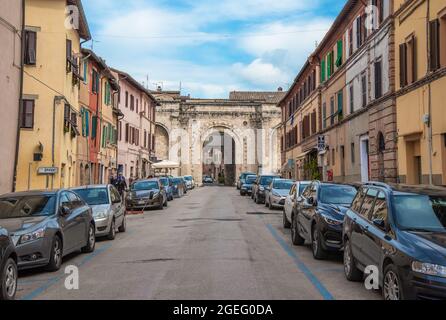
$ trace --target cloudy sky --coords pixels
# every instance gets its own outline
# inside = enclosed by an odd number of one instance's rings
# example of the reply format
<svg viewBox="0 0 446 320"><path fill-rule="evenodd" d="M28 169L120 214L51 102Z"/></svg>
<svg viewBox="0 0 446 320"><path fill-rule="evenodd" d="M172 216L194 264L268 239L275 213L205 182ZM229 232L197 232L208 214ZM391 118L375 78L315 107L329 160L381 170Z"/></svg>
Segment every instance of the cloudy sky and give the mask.
<svg viewBox="0 0 446 320"><path fill-rule="evenodd" d="M89 48L93 44L94 50L106 60L109 65L128 72L141 82L149 80L149 86L152 90L161 84L165 90L178 90L181 84L183 94L190 94L195 97L225 98L231 90L276 90L279 86L288 88L308 56L314 49L317 42L321 40L346 1L341 0L127 0L89 0L83 2L94 40L84 45Z"/></svg>

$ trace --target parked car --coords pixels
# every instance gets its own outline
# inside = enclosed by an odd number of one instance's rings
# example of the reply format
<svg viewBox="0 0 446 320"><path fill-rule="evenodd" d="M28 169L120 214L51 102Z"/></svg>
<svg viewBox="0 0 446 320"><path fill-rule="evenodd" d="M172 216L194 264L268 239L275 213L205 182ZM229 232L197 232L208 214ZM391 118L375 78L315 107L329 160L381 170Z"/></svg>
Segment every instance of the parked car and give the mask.
<svg viewBox="0 0 446 320"><path fill-rule="evenodd" d="M160 177L159 180L166 190L167 200L170 201L174 200L172 182L170 177Z"/></svg>
<svg viewBox="0 0 446 320"><path fill-rule="evenodd" d="M16 294L17 288L18 275L17 262L17 254L13 243L6 229L0 228L0 300L14 300Z"/></svg>
<svg viewBox="0 0 446 320"><path fill-rule="evenodd" d="M296 209L295 207L298 199L302 194L306 187L308 187L311 183L311 181L298 181L293 184L293 185L290 191L285 200L285 204L283 208L283 226L286 230L287 229L291 228L292 215L294 210Z"/></svg>
<svg viewBox="0 0 446 320"><path fill-rule="evenodd" d="M240 194L241 196L250 195L252 194L252 191L253 185L257 179L257 175L247 175L243 183L240 190Z"/></svg>
<svg viewBox="0 0 446 320"><path fill-rule="evenodd" d="M161 210L168 205L166 190L161 183L159 179L155 178L154 179L140 180L133 183L130 187L126 200L126 209L129 211L144 211L145 209L156 208Z"/></svg>
<svg viewBox="0 0 446 320"><path fill-rule="evenodd" d="M256 176L256 173L246 172L245 172L241 174L237 182L237 190L240 190L242 186L246 181L247 176Z"/></svg>
<svg viewBox="0 0 446 320"><path fill-rule="evenodd" d="M438 187L393 185L371 182L362 186L345 218L343 233L344 245L344 271L348 280L354 281L363 279L363 272L367 266L376 266L379 271L379 282L385 300L426 299L446 299L446 189Z"/></svg>
<svg viewBox="0 0 446 320"><path fill-rule="evenodd" d="M311 242L313 255L315 259L324 259L328 251L338 251L342 249L342 227L345 213L351 205L357 193L357 188L351 185L328 183L324 183L317 181L313 181L304 191L297 201L296 208L292 220L292 242L296 245L302 245L307 241Z"/></svg>
<svg viewBox="0 0 446 320"><path fill-rule="evenodd" d="M213 178L209 176L205 176L203 179L203 183L206 184L212 184L214 183L214 179Z"/></svg>
<svg viewBox="0 0 446 320"><path fill-rule="evenodd" d="M293 186L294 182L293 180L285 179L274 179L265 189L265 206L271 209L279 208L283 208L285 204L286 197L289 193L292 186Z"/></svg>
<svg viewBox="0 0 446 320"><path fill-rule="evenodd" d="M185 176L182 178L184 178L187 189L187 190L191 190L195 188L195 184L194 180L192 176Z"/></svg>
<svg viewBox="0 0 446 320"><path fill-rule="evenodd" d="M275 179L280 179L280 176L274 175L259 175L257 179L253 186L252 196L251 196L253 199L257 204L261 204L265 202L265 190L268 185Z"/></svg>
<svg viewBox="0 0 446 320"><path fill-rule="evenodd" d="M7 229L16 248L17 254L17 261L19 269L23 269L44 266L50 271L55 271L60 268L63 257L80 249L87 254L95 250L95 223L92 213L92 209L75 193L68 190L62 189L57 191L32 191L8 194L0 197L0 227Z"/></svg>
<svg viewBox="0 0 446 320"><path fill-rule="evenodd" d="M183 179L181 178L172 178L171 181L172 181L173 191L173 196L179 198L183 197L185 195L186 191L186 187Z"/></svg>
<svg viewBox="0 0 446 320"><path fill-rule="evenodd" d="M113 185L93 185L73 189L72 190L79 196L92 208L93 216L95 221L96 231L96 237L101 237L105 236L110 240L114 240L116 235L116 229L118 228L119 232L126 232L126 209L119 193Z"/></svg>

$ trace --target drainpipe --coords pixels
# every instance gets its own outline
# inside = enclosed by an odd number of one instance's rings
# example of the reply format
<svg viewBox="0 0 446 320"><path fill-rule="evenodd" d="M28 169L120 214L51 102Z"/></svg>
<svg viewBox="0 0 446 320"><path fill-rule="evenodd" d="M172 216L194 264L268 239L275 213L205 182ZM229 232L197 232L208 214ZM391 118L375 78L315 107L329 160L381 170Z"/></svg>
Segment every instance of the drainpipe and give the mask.
<svg viewBox="0 0 446 320"><path fill-rule="evenodd" d="M24 38L25 32L25 0L22 0L22 19L21 24L22 22L21 29L21 46L20 71L20 75L19 102L17 127L16 138L16 143L15 152L13 173L12 190L14 193L16 190L17 170L19 153L20 141L20 124L21 116L19 111L22 105L23 88L24 80L24 58L25 36Z"/></svg>
<svg viewBox="0 0 446 320"><path fill-rule="evenodd" d="M433 139L432 116L432 103L431 86L431 82L428 85L428 112L429 116L428 127L428 139L429 161L429 184L433 186ZM426 28L427 40L427 46L428 50L427 57L428 66L427 67L428 73L430 72L431 60L431 53L430 34L430 0L427 0Z"/></svg>

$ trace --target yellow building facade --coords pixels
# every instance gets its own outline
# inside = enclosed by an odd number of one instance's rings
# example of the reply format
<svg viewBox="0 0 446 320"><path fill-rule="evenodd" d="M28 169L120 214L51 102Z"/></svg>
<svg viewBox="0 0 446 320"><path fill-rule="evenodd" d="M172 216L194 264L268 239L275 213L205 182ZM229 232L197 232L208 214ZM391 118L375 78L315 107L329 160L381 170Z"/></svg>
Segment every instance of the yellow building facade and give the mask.
<svg viewBox="0 0 446 320"><path fill-rule="evenodd" d="M446 109L445 105L446 97L446 0L395 0L395 40L397 61L396 66L398 146L399 179L401 183L446 185Z"/></svg>
<svg viewBox="0 0 446 320"><path fill-rule="evenodd" d="M79 84L81 80L79 73L80 43L82 39L86 40L91 39L87 23L80 0L27 0L25 6L25 59L23 92L21 109L24 118L21 123L19 156L17 171L17 190L42 189L50 189L75 186L76 182L76 170L77 138L79 134L78 123L80 118L79 97Z"/></svg>

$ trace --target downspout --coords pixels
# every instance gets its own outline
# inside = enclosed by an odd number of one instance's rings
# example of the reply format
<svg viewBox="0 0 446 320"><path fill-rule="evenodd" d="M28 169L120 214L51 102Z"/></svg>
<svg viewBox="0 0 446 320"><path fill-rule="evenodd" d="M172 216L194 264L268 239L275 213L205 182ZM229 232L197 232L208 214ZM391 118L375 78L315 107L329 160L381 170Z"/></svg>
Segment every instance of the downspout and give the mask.
<svg viewBox="0 0 446 320"><path fill-rule="evenodd" d="M25 0L22 0L22 21L21 32L20 65L20 80L19 97L17 129L16 138L16 144L14 160L13 176L12 187L12 191L15 192L16 190L17 170L19 153L20 141L20 124L21 116L20 111L23 101L24 72L24 64L25 30Z"/></svg>
<svg viewBox="0 0 446 320"><path fill-rule="evenodd" d="M433 139L432 116L432 103L431 88L431 84L429 81L428 86L428 112L429 116L428 127L428 140L429 162L429 184L433 186ZM427 55L427 63L428 61L427 69L427 73L431 72L430 71L431 61L431 54L430 31L430 0L427 0L427 7L426 24L427 46L428 50Z"/></svg>

